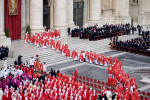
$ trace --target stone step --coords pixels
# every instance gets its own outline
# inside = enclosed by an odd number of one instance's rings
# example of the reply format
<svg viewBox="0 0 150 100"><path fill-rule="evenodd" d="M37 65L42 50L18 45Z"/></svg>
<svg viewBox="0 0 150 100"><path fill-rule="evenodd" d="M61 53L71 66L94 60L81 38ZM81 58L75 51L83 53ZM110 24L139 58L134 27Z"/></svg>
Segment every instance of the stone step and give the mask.
<svg viewBox="0 0 150 100"><path fill-rule="evenodd" d="M56 51L49 48L47 49L43 49L42 47L38 48L36 46L29 44L24 44L24 40L19 40L15 40L17 41L13 41L12 44L17 44L17 47L23 47L21 48L16 48L16 45L11 45L13 46L9 49L12 49L14 53L13 56L13 58L7 58L8 64L9 65L13 65L15 59L17 59L18 55L22 55L23 57L22 59L25 63L25 60L30 60L31 56L36 56L36 54L38 54L40 59L41 59L41 62L47 62L47 65L51 65L53 63L66 61L64 60L70 60L68 59L60 54L61 53L57 53ZM72 53L72 51L75 47L78 52L80 52L82 50L91 52L89 51L92 51L98 53L102 53L110 51L110 47L109 42L110 44L110 39L108 38L106 39L104 39L96 41L83 40L79 39L79 41L80 43L74 44L71 45L71 43L67 44L69 45L70 53ZM129 39L129 40L134 38L139 37L136 33L135 35L129 35L119 36L118 38L119 40L123 40L124 41ZM3 61L0 61L0 66L3 66ZM19 44L18 45L18 41L21 43ZM61 43L65 43L64 41ZM74 39L76 40L79 38ZM82 43L80 42L84 42Z"/></svg>

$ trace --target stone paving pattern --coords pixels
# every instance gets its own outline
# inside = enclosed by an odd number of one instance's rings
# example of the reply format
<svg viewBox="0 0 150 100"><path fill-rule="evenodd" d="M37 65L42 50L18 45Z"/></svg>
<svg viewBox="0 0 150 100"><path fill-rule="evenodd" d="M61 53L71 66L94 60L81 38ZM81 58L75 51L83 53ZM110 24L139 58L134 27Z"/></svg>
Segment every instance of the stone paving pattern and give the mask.
<svg viewBox="0 0 150 100"><path fill-rule="evenodd" d="M71 75L73 74L75 69L77 68L79 75L85 76L91 78L92 78L106 82L108 78L107 69L107 67L105 67L98 65L93 64L85 63L82 64L77 61L73 61L72 59L69 59L53 50L49 48L48 49L38 48L33 45L29 44L24 44L24 40L14 40L16 41L12 41L12 45L10 46L9 46L11 51L13 51L13 58L8 58L8 65L13 65L14 60L16 59L18 55L22 55L23 57L23 61L28 60L30 60L30 57L33 56L35 57L36 54L39 54L40 60L42 62L47 62L48 67L46 71L50 71L51 68L56 69L61 69L62 71L62 73L67 73L65 74ZM110 39L99 40L97 41L82 40L78 38L72 38L68 36L63 36L65 37L61 37L62 44L67 42L71 51L75 48L76 48L76 50L80 52L80 50L91 51L96 52L102 54L100 55L105 54L106 56L119 57L117 58L123 62L123 66L122 69L129 73L130 76L134 76L136 79L139 89L145 86L150 85L148 84L142 83L139 81L143 78L140 76L149 76L150 74L150 73L133 73L134 71L142 69L146 70L150 69L150 57L134 54L123 52L122 51L110 50L109 45ZM137 37L138 37L137 33L136 35L130 35L120 36L119 39L124 40L131 39ZM150 87L149 87L143 91L149 91L150 93ZM2 68L3 64L3 61L0 61L0 65Z"/></svg>

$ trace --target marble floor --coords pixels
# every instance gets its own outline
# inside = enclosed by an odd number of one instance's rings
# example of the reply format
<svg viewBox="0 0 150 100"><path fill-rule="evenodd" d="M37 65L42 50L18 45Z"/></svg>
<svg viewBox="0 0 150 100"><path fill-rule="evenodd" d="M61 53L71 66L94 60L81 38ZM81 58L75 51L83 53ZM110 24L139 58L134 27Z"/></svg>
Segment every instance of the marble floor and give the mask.
<svg viewBox="0 0 150 100"><path fill-rule="evenodd" d="M105 81L106 83L108 76L107 71L107 67L91 64L85 62L83 63L79 63L78 61L74 61L65 57L53 50L49 48L48 49L38 48L33 45L29 44L24 44L24 40L13 40L11 46L9 46L11 51L9 55L12 56L7 59L9 64L13 65L14 60L16 59L18 55L22 55L23 57L23 61L28 60L29 60L31 56L34 56L34 58L36 54L39 54L40 61L42 62L46 62L48 66L47 71L50 71L51 68L56 69L57 71L57 69L61 70L62 73L67 73L65 74L71 75L73 74L75 69L77 68L79 75L81 75L99 80ZM101 54L105 54L107 56L118 57L123 63L123 67L122 67L125 71L129 73L130 77L134 76L136 79L139 91L140 90L145 91L149 91L150 89L150 84L148 83L146 83L139 81L146 77L150 75L150 63L150 57L140 55L136 54L133 54L125 52L113 50L110 50L109 46L110 40L111 39L107 39L95 41L90 41L87 39L83 40L78 38L73 38L69 36L65 35L66 36L63 36L59 39L63 42L61 43L65 43L67 42L71 51L72 51L75 47L77 51L85 50L83 51L91 51L96 52ZM119 39L124 40L130 39L138 37L138 35L136 34L134 35L128 35L120 36ZM149 71L145 72L136 72L140 70L149 70ZM3 66L3 61L0 61L0 66Z"/></svg>

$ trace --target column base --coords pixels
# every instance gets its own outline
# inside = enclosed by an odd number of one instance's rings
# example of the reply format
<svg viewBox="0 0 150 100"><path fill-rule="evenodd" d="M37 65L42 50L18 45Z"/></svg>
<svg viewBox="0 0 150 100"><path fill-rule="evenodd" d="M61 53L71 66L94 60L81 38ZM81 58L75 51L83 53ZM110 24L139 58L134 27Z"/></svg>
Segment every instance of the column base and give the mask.
<svg viewBox="0 0 150 100"><path fill-rule="evenodd" d="M0 32L0 40L2 38L6 38L5 33L4 32Z"/></svg>
<svg viewBox="0 0 150 100"><path fill-rule="evenodd" d="M102 27L103 25L103 21L101 20L99 21L88 21L84 23L83 27L85 27L85 28L89 26L93 26L97 24L99 26L97 27Z"/></svg>
<svg viewBox="0 0 150 100"><path fill-rule="evenodd" d="M56 29L64 30L68 28L67 26L55 26L53 27L54 31Z"/></svg>
<svg viewBox="0 0 150 100"><path fill-rule="evenodd" d="M6 46L10 46L11 44L11 38L7 38L6 36L2 37L0 35L0 47L1 45Z"/></svg>
<svg viewBox="0 0 150 100"><path fill-rule="evenodd" d="M131 25L131 17L129 16L124 16L120 17L116 17L115 19L115 23L118 24L123 24L130 23Z"/></svg>
<svg viewBox="0 0 150 100"><path fill-rule="evenodd" d="M114 24L115 22L115 17L111 17L113 16L109 17L105 17L101 18L103 19L103 25L106 24Z"/></svg>
<svg viewBox="0 0 150 100"><path fill-rule="evenodd" d="M54 24L53 29L62 29L63 30L68 28L68 27L67 23L63 24L59 23L61 24Z"/></svg>
<svg viewBox="0 0 150 100"><path fill-rule="evenodd" d="M21 29L21 39L24 39L24 37L26 33L26 27L22 28Z"/></svg>
<svg viewBox="0 0 150 100"><path fill-rule="evenodd" d="M71 24L70 24L67 26L71 28L69 29L73 29L79 27L77 26L73 23Z"/></svg>
<svg viewBox="0 0 150 100"><path fill-rule="evenodd" d="M31 27L31 34L34 34L36 32L41 33L45 31L44 28L45 27Z"/></svg>

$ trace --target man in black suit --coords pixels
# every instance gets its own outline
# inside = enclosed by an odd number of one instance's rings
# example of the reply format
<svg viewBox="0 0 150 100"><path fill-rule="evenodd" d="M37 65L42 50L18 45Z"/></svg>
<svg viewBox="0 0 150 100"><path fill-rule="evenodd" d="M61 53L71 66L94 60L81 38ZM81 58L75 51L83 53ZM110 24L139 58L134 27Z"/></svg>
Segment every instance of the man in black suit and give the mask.
<svg viewBox="0 0 150 100"><path fill-rule="evenodd" d="M18 65L18 63L16 59L15 58L14 65L14 66Z"/></svg>
<svg viewBox="0 0 150 100"><path fill-rule="evenodd" d="M7 58L8 56L9 50L8 46L6 46L5 50L5 54Z"/></svg>
<svg viewBox="0 0 150 100"><path fill-rule="evenodd" d="M134 34L135 29L136 28L132 26L132 34Z"/></svg>
<svg viewBox="0 0 150 100"><path fill-rule="evenodd" d="M137 27L139 35L140 35L141 31L141 27L142 28L139 24Z"/></svg>
<svg viewBox="0 0 150 100"><path fill-rule="evenodd" d="M2 51L0 47L0 60L2 60Z"/></svg>
<svg viewBox="0 0 150 100"><path fill-rule="evenodd" d="M57 71L57 76L60 71L59 68Z"/></svg>
<svg viewBox="0 0 150 100"><path fill-rule="evenodd" d="M21 65L22 63L22 56L20 54L18 57L18 65Z"/></svg>
<svg viewBox="0 0 150 100"><path fill-rule="evenodd" d="M9 84L9 88L10 90L11 86L13 86L12 80L10 79Z"/></svg>
<svg viewBox="0 0 150 100"><path fill-rule="evenodd" d="M103 100L108 100L106 95L105 93L103 97L105 99Z"/></svg>
<svg viewBox="0 0 150 100"><path fill-rule="evenodd" d="M71 30L69 26L68 28L68 36L70 34L70 30Z"/></svg>
<svg viewBox="0 0 150 100"><path fill-rule="evenodd" d="M98 95L98 99L101 100L102 100L102 96L100 95Z"/></svg>

